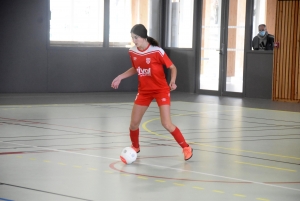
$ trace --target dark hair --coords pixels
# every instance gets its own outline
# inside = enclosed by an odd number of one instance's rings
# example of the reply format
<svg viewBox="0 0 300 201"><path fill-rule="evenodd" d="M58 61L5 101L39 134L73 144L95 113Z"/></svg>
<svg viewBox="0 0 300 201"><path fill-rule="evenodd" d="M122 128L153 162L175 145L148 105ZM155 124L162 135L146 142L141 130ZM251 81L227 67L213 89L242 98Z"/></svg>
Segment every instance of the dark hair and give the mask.
<svg viewBox="0 0 300 201"><path fill-rule="evenodd" d="M147 41L153 46L159 46L159 44L155 39L151 37L147 37Z"/></svg>
<svg viewBox="0 0 300 201"><path fill-rule="evenodd" d="M154 38L147 36L147 30L143 24L137 24L133 26L130 32L131 33L133 33L143 38L147 39L148 42L153 46L159 46L159 44Z"/></svg>

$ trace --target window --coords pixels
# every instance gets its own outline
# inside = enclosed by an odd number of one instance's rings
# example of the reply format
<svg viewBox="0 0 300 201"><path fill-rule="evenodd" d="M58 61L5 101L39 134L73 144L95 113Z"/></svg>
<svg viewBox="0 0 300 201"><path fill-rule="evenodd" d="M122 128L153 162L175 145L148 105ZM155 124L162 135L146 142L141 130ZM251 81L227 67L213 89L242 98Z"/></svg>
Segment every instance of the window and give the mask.
<svg viewBox="0 0 300 201"><path fill-rule="evenodd" d="M267 28L267 32L270 34L274 35L275 29L275 24L276 10L277 0L254 0L253 17L252 36L252 38L256 36L258 33L258 26L261 24L265 24Z"/></svg>
<svg viewBox="0 0 300 201"><path fill-rule="evenodd" d="M130 31L133 26L138 23L144 24L148 31L148 35L159 41L159 27L160 15L159 10L160 0L112 0L108 1L102 0L50 0L50 9L51 13L50 26L50 45L55 46L94 47L92 46L101 47L107 46L112 47L129 47L133 45L131 41ZM104 23L109 23L109 34L104 28ZM104 13L104 7L109 6L109 15Z"/></svg>
<svg viewBox="0 0 300 201"><path fill-rule="evenodd" d="M50 45L53 46L102 46L103 42L103 28L104 16L103 12L104 6L104 0L50 0L50 9L51 13L50 26Z"/></svg>
<svg viewBox="0 0 300 201"><path fill-rule="evenodd" d="M169 0L168 7L169 11L168 22L168 28L167 32L169 35L168 34L167 46L170 47L188 48L192 48L193 34L193 13L194 7L193 0Z"/></svg>
<svg viewBox="0 0 300 201"><path fill-rule="evenodd" d="M110 0L110 14L109 47L129 47L133 45L131 41L130 31L132 27L136 24L142 24L146 27L148 31L148 35L158 40L155 35L159 31L154 27L158 27L159 24L157 20L160 20L157 18L155 18L155 12L152 11L158 10L159 5L157 0Z"/></svg>

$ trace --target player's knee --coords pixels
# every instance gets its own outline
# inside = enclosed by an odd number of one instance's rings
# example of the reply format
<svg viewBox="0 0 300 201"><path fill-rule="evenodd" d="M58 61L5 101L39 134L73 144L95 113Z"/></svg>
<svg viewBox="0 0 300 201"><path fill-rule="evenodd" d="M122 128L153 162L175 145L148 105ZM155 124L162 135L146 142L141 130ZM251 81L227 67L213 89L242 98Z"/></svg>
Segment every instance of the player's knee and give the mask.
<svg viewBox="0 0 300 201"><path fill-rule="evenodd" d="M163 127L170 132L171 132L173 128L173 124L170 122L161 122Z"/></svg>
<svg viewBox="0 0 300 201"><path fill-rule="evenodd" d="M130 130L137 130L139 127L139 123L135 122L131 122L130 125Z"/></svg>

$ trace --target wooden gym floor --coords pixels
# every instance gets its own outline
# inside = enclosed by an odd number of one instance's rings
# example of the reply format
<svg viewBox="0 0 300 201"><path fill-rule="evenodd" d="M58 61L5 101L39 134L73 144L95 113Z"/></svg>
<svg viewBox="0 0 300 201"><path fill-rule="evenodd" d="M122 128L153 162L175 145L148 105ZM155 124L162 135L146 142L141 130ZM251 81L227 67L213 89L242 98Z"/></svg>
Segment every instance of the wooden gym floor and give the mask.
<svg viewBox="0 0 300 201"><path fill-rule="evenodd" d="M140 136L141 150L136 161L129 166L120 162L119 156L122 149L130 144L128 129L133 101L136 93L115 93L44 94L0 94L0 200L9 201L64 201L87 200L100 201L104 200L121 201L141 200L146 201L160 200L169 201L179 200L234 201L299 201L300 194L300 104L275 102L269 100L208 96L176 92L172 93L172 105L171 109L173 123L178 126L194 150L194 156L188 161L183 160L182 150L160 123L158 107L155 102L151 104L142 121L140 128Z"/></svg>

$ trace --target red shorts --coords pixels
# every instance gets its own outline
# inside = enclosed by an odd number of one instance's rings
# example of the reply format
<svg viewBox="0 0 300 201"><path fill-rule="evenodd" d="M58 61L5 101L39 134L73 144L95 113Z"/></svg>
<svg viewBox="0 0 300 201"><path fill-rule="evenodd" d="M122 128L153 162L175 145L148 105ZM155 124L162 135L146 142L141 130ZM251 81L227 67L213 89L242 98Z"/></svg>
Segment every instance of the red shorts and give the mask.
<svg viewBox="0 0 300 201"><path fill-rule="evenodd" d="M159 106L164 105L170 105L170 91L165 91L161 92L154 92L138 93L134 102L135 104L145 106L149 106L151 102L152 102L154 98Z"/></svg>

